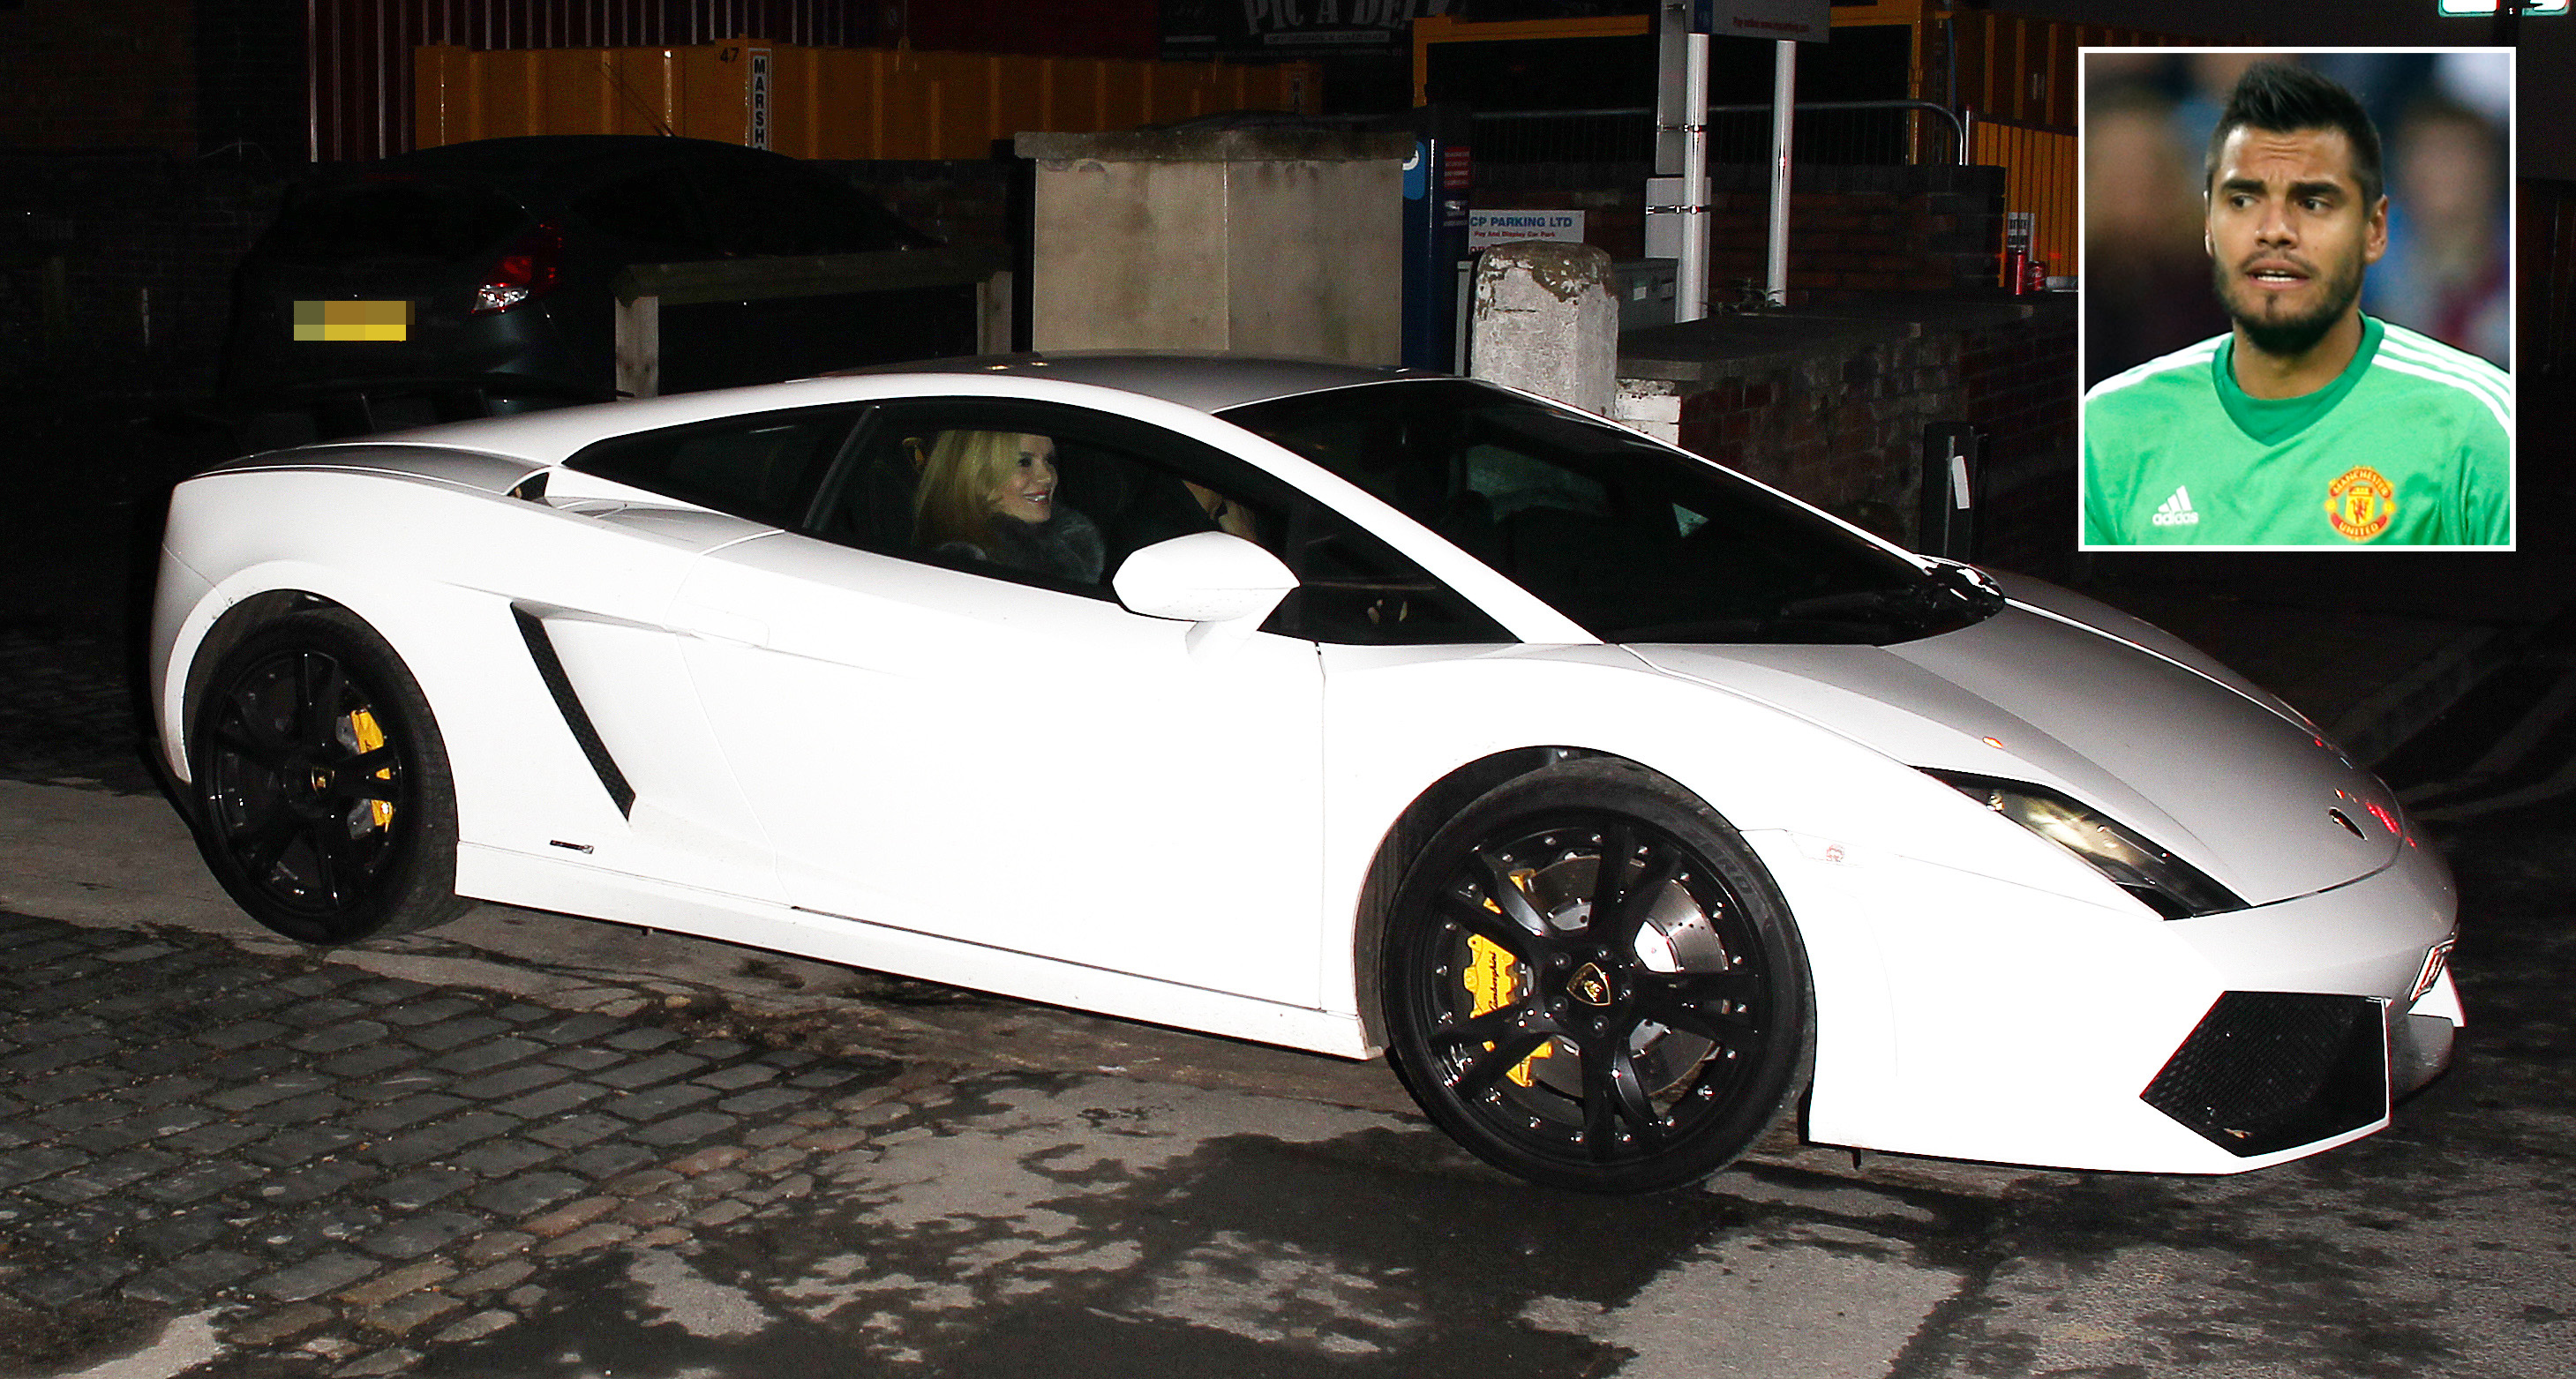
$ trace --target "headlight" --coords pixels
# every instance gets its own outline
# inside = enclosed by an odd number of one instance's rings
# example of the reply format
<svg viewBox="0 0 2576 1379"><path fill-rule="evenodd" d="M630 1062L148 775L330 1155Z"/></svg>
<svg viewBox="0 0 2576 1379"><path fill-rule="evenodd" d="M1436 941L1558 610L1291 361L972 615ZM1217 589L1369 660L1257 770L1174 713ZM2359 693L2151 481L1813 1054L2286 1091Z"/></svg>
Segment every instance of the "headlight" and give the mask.
<svg viewBox="0 0 2576 1379"><path fill-rule="evenodd" d="M2079 856L2114 883L2169 920L2243 909L2246 903L2190 864L2157 847L2126 827L2053 791L2018 782L1943 771L1927 771L1984 806Z"/></svg>

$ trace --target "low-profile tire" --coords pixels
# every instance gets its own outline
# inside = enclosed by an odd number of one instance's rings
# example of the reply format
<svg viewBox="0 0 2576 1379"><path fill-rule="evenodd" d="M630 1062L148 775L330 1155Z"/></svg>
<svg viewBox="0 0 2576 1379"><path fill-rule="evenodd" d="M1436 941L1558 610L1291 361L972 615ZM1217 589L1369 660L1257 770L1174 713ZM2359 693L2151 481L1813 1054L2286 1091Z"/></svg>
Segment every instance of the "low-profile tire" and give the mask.
<svg viewBox="0 0 2576 1379"><path fill-rule="evenodd" d="M1483 1160L1540 1184L1605 1193L1645 1192L1693 1181L1732 1162L1769 1130L1802 1089L1811 1059L1811 991L1805 953L1780 892L1737 832L1715 813L1642 770L1616 762L1574 760L1521 776L1485 794L1436 831L1410 865L1390 917L1382 992L1393 1065L1429 1117Z"/></svg>
<svg viewBox="0 0 2576 1379"><path fill-rule="evenodd" d="M468 905L453 893L457 828L452 784L442 738L421 690L391 648L358 618L334 608L284 616L257 628L225 654L205 682L193 715L191 753L199 847L227 892L258 922L304 943L335 944L425 927L455 916Z"/></svg>

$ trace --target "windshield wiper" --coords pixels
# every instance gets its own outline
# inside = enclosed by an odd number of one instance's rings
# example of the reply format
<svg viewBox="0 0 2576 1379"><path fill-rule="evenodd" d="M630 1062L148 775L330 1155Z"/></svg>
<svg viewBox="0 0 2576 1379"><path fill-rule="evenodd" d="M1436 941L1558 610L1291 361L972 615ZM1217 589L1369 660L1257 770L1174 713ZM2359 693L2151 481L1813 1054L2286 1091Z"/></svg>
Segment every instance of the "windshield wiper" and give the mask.
<svg viewBox="0 0 2576 1379"><path fill-rule="evenodd" d="M1948 632L1986 619L2002 607L2006 599L1977 575L1960 567L1940 567L1904 587L1851 590L1785 601L1764 621L1775 628L1803 624L1873 629L1892 641Z"/></svg>
<svg viewBox="0 0 2576 1379"><path fill-rule="evenodd" d="M1776 607L1769 621L1866 621L1892 616L1918 620L1932 613L1933 588L1926 582L1899 589L1875 589L1853 590L1788 601Z"/></svg>
<svg viewBox="0 0 2576 1379"><path fill-rule="evenodd" d="M1980 619L2000 610L2008 600L2008 596L1982 571L1972 566L1944 560L1930 565L1927 572L1946 589L1964 600Z"/></svg>

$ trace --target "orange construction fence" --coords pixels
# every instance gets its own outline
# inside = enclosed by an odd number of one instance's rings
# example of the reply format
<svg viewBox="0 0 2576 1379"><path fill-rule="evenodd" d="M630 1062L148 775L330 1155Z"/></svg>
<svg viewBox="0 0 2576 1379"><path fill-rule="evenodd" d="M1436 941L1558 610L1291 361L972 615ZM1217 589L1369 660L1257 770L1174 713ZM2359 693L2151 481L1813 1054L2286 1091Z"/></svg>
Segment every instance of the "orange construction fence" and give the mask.
<svg viewBox="0 0 2576 1379"><path fill-rule="evenodd" d="M2034 213L2033 254L2054 275L2076 276L2079 272L2076 230L2077 209L2076 142L2074 134L1979 116L1970 129L1971 164L2003 167L2006 171L2005 210Z"/></svg>
<svg viewBox="0 0 2576 1379"><path fill-rule="evenodd" d="M1241 109L1317 113L1321 87L1318 68L1304 63L1252 65L923 52L902 49L822 48L743 40L723 44L635 48L480 50L444 45L415 48L416 147L528 134L667 134L745 144L811 159L981 159L1017 132L1111 132Z"/></svg>

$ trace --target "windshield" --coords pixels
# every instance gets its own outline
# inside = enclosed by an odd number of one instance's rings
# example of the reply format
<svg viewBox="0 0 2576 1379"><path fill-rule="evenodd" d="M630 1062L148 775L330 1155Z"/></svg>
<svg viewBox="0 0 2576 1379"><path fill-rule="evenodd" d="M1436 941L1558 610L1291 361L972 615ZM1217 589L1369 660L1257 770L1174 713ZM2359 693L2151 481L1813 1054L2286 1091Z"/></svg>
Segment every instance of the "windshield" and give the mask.
<svg viewBox="0 0 2576 1379"><path fill-rule="evenodd" d="M1365 488L1541 597L1605 641L1730 643L1896 642L1948 631L1981 619L2002 604L1993 587L1965 568L1924 564L1869 543L1796 503L1710 464L1595 419L1467 380L1394 381L1306 394L1232 409L1222 415Z"/></svg>

